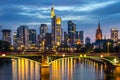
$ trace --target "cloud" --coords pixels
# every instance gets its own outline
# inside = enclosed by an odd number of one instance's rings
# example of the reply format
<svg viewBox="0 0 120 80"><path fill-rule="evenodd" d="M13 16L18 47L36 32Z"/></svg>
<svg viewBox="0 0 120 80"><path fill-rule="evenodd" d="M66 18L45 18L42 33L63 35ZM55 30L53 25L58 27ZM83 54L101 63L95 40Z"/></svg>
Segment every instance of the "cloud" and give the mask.
<svg viewBox="0 0 120 80"><path fill-rule="evenodd" d="M120 2L120 1L116 0L117 1L111 1L96 3L98 2L92 2L87 4L83 4L82 6L82 4L69 6L57 6L56 5L55 10L62 11L68 11L72 12L70 11L75 12L86 12L93 11L98 9L103 8L116 3Z"/></svg>

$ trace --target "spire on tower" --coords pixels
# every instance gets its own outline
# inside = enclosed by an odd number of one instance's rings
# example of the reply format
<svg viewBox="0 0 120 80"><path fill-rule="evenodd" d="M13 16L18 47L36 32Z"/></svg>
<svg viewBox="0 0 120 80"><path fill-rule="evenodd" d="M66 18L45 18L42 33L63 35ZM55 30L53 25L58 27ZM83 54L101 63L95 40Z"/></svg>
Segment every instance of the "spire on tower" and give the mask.
<svg viewBox="0 0 120 80"><path fill-rule="evenodd" d="M98 24L98 29L100 29L100 20Z"/></svg>
<svg viewBox="0 0 120 80"><path fill-rule="evenodd" d="M52 19L55 15L54 10L54 4L52 4L51 13L51 14Z"/></svg>

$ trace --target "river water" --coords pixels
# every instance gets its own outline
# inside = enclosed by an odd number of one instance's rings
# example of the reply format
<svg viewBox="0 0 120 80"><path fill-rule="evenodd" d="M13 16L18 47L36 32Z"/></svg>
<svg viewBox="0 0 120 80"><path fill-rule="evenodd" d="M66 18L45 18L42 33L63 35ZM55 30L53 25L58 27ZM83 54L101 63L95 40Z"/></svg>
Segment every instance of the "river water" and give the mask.
<svg viewBox="0 0 120 80"><path fill-rule="evenodd" d="M49 72L44 71L44 73L50 73L49 75L45 76L41 76L40 68L40 64L31 60L20 58L18 59L0 59L0 80L120 80L120 76L114 76L109 74L105 74L103 69L104 67L102 63L97 63L93 61L86 59L70 58L60 59L53 61L50 65Z"/></svg>

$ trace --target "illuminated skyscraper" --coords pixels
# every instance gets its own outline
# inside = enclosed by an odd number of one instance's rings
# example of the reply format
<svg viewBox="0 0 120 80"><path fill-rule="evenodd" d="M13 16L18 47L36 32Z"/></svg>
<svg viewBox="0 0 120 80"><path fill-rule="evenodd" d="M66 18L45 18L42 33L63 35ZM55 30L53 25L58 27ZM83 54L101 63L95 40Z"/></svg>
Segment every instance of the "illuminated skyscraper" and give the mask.
<svg viewBox="0 0 120 80"><path fill-rule="evenodd" d="M70 46L74 46L75 45L76 33L76 23L75 25L72 21L68 21L68 32L69 44Z"/></svg>
<svg viewBox="0 0 120 80"><path fill-rule="evenodd" d="M102 31L100 27L100 23L99 21L98 26L96 33L96 40L101 40L102 38Z"/></svg>
<svg viewBox="0 0 120 80"><path fill-rule="evenodd" d="M111 31L111 38L114 42L118 41L118 29L116 28L112 28Z"/></svg>
<svg viewBox="0 0 120 80"><path fill-rule="evenodd" d="M31 46L35 46L36 44L36 34L37 34L35 29L29 29L29 45Z"/></svg>
<svg viewBox="0 0 120 80"><path fill-rule="evenodd" d="M52 6L51 11L51 21L52 25L51 23L52 31L52 45L55 46L60 46L61 42L61 18L60 17L56 17L54 11L54 6Z"/></svg>
<svg viewBox="0 0 120 80"><path fill-rule="evenodd" d="M45 24L41 24L40 29L40 33L41 39L44 39L45 38L45 34L48 33L48 26Z"/></svg>
<svg viewBox="0 0 120 80"><path fill-rule="evenodd" d="M16 49L17 45L17 32L14 32L13 35L13 45Z"/></svg>
<svg viewBox="0 0 120 80"><path fill-rule="evenodd" d="M28 48L29 42L29 31L28 26L24 25L21 25L21 26L17 28L17 46L19 47L23 47Z"/></svg>
<svg viewBox="0 0 120 80"><path fill-rule="evenodd" d="M2 40L6 41L10 43L11 43L11 30L7 29L3 29L2 32Z"/></svg>

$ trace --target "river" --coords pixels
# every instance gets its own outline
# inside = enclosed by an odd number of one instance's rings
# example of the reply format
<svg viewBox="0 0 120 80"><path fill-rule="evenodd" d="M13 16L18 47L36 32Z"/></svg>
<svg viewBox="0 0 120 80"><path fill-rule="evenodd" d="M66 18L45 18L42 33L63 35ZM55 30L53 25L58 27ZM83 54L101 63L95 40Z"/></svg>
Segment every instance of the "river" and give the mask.
<svg viewBox="0 0 120 80"><path fill-rule="evenodd" d="M40 65L39 63L32 60L25 59L21 58L17 59L0 59L0 80L120 80L120 76L114 76L111 74L105 74L104 71L104 65L101 63L97 63L93 61L87 59L71 58L60 59L53 61L50 65L49 73L51 73L47 76L45 76L45 79L42 75L41 77L40 69ZM45 73L47 73L46 71Z"/></svg>

